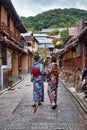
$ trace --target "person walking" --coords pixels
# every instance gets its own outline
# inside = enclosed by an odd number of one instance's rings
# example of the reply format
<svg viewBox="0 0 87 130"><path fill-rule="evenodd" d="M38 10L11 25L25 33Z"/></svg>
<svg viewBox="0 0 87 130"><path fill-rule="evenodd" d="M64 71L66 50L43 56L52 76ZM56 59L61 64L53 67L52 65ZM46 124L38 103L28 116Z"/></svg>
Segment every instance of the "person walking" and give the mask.
<svg viewBox="0 0 87 130"><path fill-rule="evenodd" d="M40 61L40 56L38 55L37 54L34 58L35 62L32 66L31 72L33 76L33 99L34 103L33 103L32 107L36 107L37 103L39 105L41 105L41 102L44 102L44 85L43 76L45 72L44 69L43 65Z"/></svg>
<svg viewBox="0 0 87 130"><path fill-rule="evenodd" d="M47 66L50 66L50 70L48 75L48 71L47 74L48 76L49 74L49 76L48 81L47 79L48 85L47 91L50 101L52 110L53 108L54 110L57 106L57 97L58 83L59 69L57 62L57 60L56 56L52 56L50 65Z"/></svg>
<svg viewBox="0 0 87 130"><path fill-rule="evenodd" d="M51 68L51 64L52 62L51 57L46 61L45 68L46 77L47 83L50 79Z"/></svg>

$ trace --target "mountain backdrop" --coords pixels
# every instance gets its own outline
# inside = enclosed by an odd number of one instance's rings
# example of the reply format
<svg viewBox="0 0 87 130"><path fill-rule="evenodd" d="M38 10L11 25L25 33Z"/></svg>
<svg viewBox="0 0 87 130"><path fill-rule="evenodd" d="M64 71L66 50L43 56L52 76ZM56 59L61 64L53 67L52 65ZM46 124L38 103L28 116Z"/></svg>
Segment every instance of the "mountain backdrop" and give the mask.
<svg viewBox="0 0 87 130"><path fill-rule="evenodd" d="M77 25L79 20L82 19L85 21L87 21L87 11L85 10L84 10L73 8L67 9L67 8L65 9L56 9L47 11L37 15L33 17L34 16L27 17L23 17L21 16L20 18L24 24L28 31L38 32L43 28L52 28L67 27L75 26Z"/></svg>

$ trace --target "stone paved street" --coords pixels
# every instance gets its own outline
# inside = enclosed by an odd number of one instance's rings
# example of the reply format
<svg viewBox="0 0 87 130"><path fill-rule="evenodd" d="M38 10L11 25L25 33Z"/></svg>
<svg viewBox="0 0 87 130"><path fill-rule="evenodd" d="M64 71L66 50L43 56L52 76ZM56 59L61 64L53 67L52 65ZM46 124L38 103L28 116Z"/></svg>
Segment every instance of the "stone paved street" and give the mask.
<svg viewBox="0 0 87 130"><path fill-rule="evenodd" d="M69 93L65 87L60 83L59 82L58 99L58 107L56 110L52 110L50 107L48 96L46 91L47 87L47 83L45 83L45 103L44 101L43 105L39 106L35 114L33 111L34 111L32 107L31 108L32 102L32 83L30 82L30 78L28 75L28 77L14 87L13 90L6 91L6 92L1 95L0 96L0 130L87 130L87 116L73 96Z"/></svg>

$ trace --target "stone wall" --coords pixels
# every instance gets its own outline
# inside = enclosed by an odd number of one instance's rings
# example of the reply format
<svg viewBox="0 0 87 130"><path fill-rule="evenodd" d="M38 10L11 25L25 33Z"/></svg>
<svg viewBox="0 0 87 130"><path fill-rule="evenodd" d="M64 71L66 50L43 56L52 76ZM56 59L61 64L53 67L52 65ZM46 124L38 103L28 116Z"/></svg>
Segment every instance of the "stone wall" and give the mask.
<svg viewBox="0 0 87 130"><path fill-rule="evenodd" d="M74 71L62 70L60 76L61 79L65 82L72 83L74 88L78 91L81 90L82 78L81 72L77 71Z"/></svg>

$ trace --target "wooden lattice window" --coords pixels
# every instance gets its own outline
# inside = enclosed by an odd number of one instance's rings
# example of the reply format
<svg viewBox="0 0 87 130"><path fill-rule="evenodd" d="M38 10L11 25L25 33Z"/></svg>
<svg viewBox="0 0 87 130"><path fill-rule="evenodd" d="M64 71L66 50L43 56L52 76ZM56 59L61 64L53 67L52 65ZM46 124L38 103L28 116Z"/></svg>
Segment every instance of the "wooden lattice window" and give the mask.
<svg viewBox="0 0 87 130"><path fill-rule="evenodd" d="M2 65L2 55L1 48L1 44L0 46L0 65Z"/></svg>

